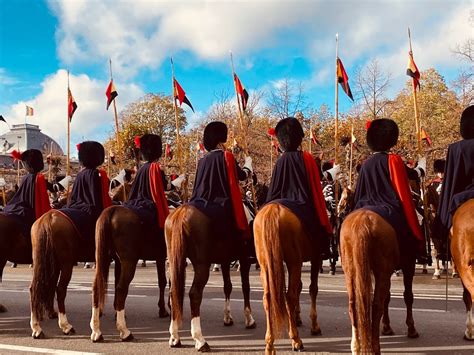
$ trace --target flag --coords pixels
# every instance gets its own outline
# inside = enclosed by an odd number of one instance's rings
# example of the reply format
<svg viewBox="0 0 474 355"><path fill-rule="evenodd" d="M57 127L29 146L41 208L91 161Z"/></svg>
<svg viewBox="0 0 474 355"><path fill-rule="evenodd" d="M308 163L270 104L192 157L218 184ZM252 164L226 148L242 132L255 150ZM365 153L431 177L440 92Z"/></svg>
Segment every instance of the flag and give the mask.
<svg viewBox="0 0 474 355"><path fill-rule="evenodd" d="M26 106L26 116L33 116L34 112L34 109L32 107L28 106Z"/></svg>
<svg viewBox="0 0 474 355"><path fill-rule="evenodd" d="M420 80L420 73L414 61L412 51L409 52L408 63L406 73L409 76L413 78L413 82L414 88L415 90L420 87L419 78Z"/></svg>
<svg viewBox="0 0 474 355"><path fill-rule="evenodd" d="M196 150L201 153L205 152L205 149L202 143L197 143L196 146Z"/></svg>
<svg viewBox="0 0 474 355"><path fill-rule="evenodd" d="M71 122L73 115L77 108L78 107L73 97L70 89L68 87L68 113L69 121Z"/></svg>
<svg viewBox="0 0 474 355"><path fill-rule="evenodd" d="M186 96L185 92L176 79L174 79L174 92L175 100L178 100L180 105L181 106L183 102L189 106L192 110L194 113L194 109L191 103L187 97Z"/></svg>
<svg viewBox="0 0 474 355"><path fill-rule="evenodd" d="M2 121L6 123L7 123L5 119L1 114L0 117L0 121Z"/></svg>
<svg viewBox="0 0 474 355"><path fill-rule="evenodd" d="M112 79L111 79L109 84L106 90L107 103L106 107L107 111L109 107L112 102L118 95Z"/></svg>
<svg viewBox="0 0 474 355"><path fill-rule="evenodd" d="M425 129L422 128L421 131L421 140L425 140L430 147L432 144L432 142L428 134L426 133Z"/></svg>
<svg viewBox="0 0 474 355"><path fill-rule="evenodd" d="M356 142L356 138L353 132L351 132L351 144L354 144Z"/></svg>
<svg viewBox="0 0 474 355"><path fill-rule="evenodd" d="M311 141L315 144L317 144L317 140L313 132L313 130L311 130L310 133L310 137Z"/></svg>
<svg viewBox="0 0 474 355"><path fill-rule="evenodd" d="M167 142L165 145L165 159L172 159L172 154L170 145Z"/></svg>
<svg viewBox="0 0 474 355"><path fill-rule="evenodd" d="M337 78L338 82L341 86L344 91L351 100L354 101L350 87L348 81L348 77L341 60L337 57Z"/></svg>
<svg viewBox="0 0 474 355"><path fill-rule="evenodd" d="M240 80L237 75L237 74L234 73L234 81L237 93L238 94L240 98L240 102L242 107L242 110L245 111L247 106L249 95L247 91L243 86Z"/></svg>

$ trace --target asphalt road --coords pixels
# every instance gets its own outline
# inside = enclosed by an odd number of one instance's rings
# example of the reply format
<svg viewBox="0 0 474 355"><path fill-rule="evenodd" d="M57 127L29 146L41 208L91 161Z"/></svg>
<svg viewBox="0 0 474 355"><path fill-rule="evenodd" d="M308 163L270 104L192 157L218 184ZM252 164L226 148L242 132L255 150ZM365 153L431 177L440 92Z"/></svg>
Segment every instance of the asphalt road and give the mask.
<svg viewBox="0 0 474 355"><path fill-rule="evenodd" d="M90 341L91 285L95 270L76 267L68 291L66 302L68 320L75 327L76 335L64 336L58 327L56 320L47 320L41 323L47 339L35 340L30 337L29 317L30 313L28 288L32 271L24 264L15 269L6 268L0 290L0 302L8 308L8 313L0 313L0 354L27 354L31 353L62 354L190 354L196 352L190 334L189 301L185 299L185 316L181 333L184 348L171 350L168 346L169 319L159 319L157 313L156 271L153 264L145 268L138 267L126 304L127 325L134 335L135 341L128 343L121 342L114 324L112 273L105 313L101 320L101 329L106 340L102 343L95 344ZM466 319L460 282L456 279L449 279L449 294L448 309L446 313L445 288L445 279L432 280L430 275L424 275L417 269L414 285L415 300L414 309L415 323L420 334L418 339L406 338L405 311L402 295L403 289L402 277L392 276L391 323L396 335L380 337L383 353L436 354L474 354L474 343L463 340ZM220 273L212 272L201 308L202 331L213 352L226 353L262 353L264 349L265 317L262 302L262 289L258 272L252 268L251 277L253 314L257 324L257 329L246 330L244 326L242 297L238 272L232 271L233 290L232 312L235 324L231 327L223 327L223 293ZM303 275L304 290L301 299L303 325L299 330L307 353L350 353L351 328L347 308L347 296L344 283L344 277L339 267L335 277L327 273L320 275L318 303L318 318L323 334L315 337L310 335L309 306L310 302L307 290L309 285L309 267L305 265ZM277 343L277 352L292 353L290 339L279 339ZM192 278L192 270L189 266L187 278L188 291Z"/></svg>

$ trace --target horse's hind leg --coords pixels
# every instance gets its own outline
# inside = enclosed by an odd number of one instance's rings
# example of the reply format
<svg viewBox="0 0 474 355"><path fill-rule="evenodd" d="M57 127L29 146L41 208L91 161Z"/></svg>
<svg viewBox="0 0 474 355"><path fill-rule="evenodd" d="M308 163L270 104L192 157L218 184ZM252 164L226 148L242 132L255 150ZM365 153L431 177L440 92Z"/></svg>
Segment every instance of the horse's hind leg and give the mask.
<svg viewBox="0 0 474 355"><path fill-rule="evenodd" d="M116 326L122 341L130 341L134 339L132 334L126 325L125 314L125 304L126 298L128 294L129 286L134 277L135 272L138 259L138 258L132 260L122 260L121 264L120 275L119 281L117 282L115 291L114 308L116 312Z"/></svg>
<svg viewBox="0 0 474 355"><path fill-rule="evenodd" d="M249 274L251 265L246 255L240 259L240 273L241 277L242 289L244 300L244 311L245 323L246 329L252 329L256 328L256 323L252 315L252 312L250 304L250 289Z"/></svg>
<svg viewBox="0 0 474 355"><path fill-rule="evenodd" d="M0 281L1 283L2 279L3 270L6 264L6 259L2 258L1 260L0 258ZM7 312L7 308L1 304L0 305L0 313L4 313Z"/></svg>
<svg viewBox="0 0 474 355"><path fill-rule="evenodd" d="M48 311L47 309L49 319L57 319L58 317L58 313L55 311L54 306L54 298L55 297L51 298L49 303L48 306ZM58 269L56 270L55 271L54 280L58 280L60 275L60 270Z"/></svg>
<svg viewBox="0 0 474 355"><path fill-rule="evenodd" d="M311 325L311 335L321 335L321 330L317 320L317 313L316 302L318 291L318 268L320 264L320 260L319 256L314 258L311 262L311 282L309 292L310 290L311 303L311 307L310 316L312 324Z"/></svg>
<svg viewBox="0 0 474 355"><path fill-rule="evenodd" d="M384 305L382 321L382 329L381 331L383 335L393 335L395 334L392 328L391 329L389 314L389 305L391 297L391 294L389 289L387 296L386 294Z"/></svg>
<svg viewBox="0 0 474 355"><path fill-rule="evenodd" d="M372 307L372 321L371 328L372 348L374 354L381 354L380 343L380 321L384 312L385 304L386 304L385 299L389 296L391 283L390 279L391 275L391 270L378 270L374 272L375 279L375 283Z"/></svg>
<svg viewBox="0 0 474 355"><path fill-rule="evenodd" d="M202 334L200 318L200 308L202 300L204 288L209 278L209 274L210 264L195 264L194 280L189 293L191 310L191 333L192 337L195 341L195 348L200 352L207 352L211 350L208 344L205 340Z"/></svg>
<svg viewBox="0 0 474 355"><path fill-rule="evenodd" d="M296 323L296 318L295 316L299 301L299 289L301 282L301 263L297 263L296 265L287 265L289 278L287 291L286 296L286 306L288 315L289 327L289 336L292 341L292 347L294 351L300 351L304 349L304 347L301 339L300 339Z"/></svg>
<svg viewBox="0 0 474 355"><path fill-rule="evenodd" d="M159 256L156 260L156 266L158 278L159 294L158 306L159 310L159 318L166 318L170 316L166 308L165 301L165 290L167 285L166 274L166 261L164 257Z"/></svg>
<svg viewBox="0 0 474 355"><path fill-rule="evenodd" d="M230 297L232 290L232 285L230 275L230 262L225 262L221 263L221 270L223 279L224 287L225 302L224 307L224 326L231 326L234 324L233 319L230 308Z"/></svg>
<svg viewBox="0 0 474 355"><path fill-rule="evenodd" d="M466 328L464 336L464 339L469 340L474 340L474 327L472 313L472 298L469 292L466 287L465 288L463 284L464 289L463 292L463 300L465 304L467 318L466 321Z"/></svg>
<svg viewBox="0 0 474 355"><path fill-rule="evenodd" d="M415 260L413 257L407 264L402 267L403 274L404 290L404 300L406 305L407 311L406 322L408 329L407 336L410 338L416 338L420 336L415 327L412 308L414 299L412 287L413 280L415 269Z"/></svg>
<svg viewBox="0 0 474 355"><path fill-rule="evenodd" d="M70 335L75 334L75 331L71 324L68 322L65 309L65 300L67 292L67 287L70 281L72 275L73 265L72 263L62 266L56 291L57 296L58 308L58 324L64 335Z"/></svg>

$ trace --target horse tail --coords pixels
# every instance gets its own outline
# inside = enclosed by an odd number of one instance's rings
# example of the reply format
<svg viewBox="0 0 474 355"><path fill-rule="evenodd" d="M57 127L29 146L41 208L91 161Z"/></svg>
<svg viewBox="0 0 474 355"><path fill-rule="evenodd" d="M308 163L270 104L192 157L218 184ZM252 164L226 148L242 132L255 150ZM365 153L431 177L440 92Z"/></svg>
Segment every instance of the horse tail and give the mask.
<svg viewBox="0 0 474 355"><path fill-rule="evenodd" d="M270 204L262 209L257 215L254 223L255 237L255 244L258 249L257 252L261 269L261 276L264 287L264 302L267 302L267 312L271 321L270 326L272 334L277 337L281 335L288 322L288 318L285 300L285 274L283 262L283 253L280 242L280 206L276 204Z"/></svg>
<svg viewBox="0 0 474 355"><path fill-rule="evenodd" d="M184 205L175 210L166 220L165 225L165 235L167 247L167 251L170 269L170 284L171 282L170 292L172 319L180 325L182 320L185 283L186 249L186 245L185 224L188 213L192 207Z"/></svg>
<svg viewBox="0 0 474 355"><path fill-rule="evenodd" d="M41 319L44 313L49 310L54 301L54 297L57 284L59 267L55 256L52 238L53 233L52 226L54 216L53 213L46 213L38 220L33 225L31 231L32 248L33 276L30 287L31 305L31 310L37 319Z"/></svg>
<svg viewBox="0 0 474 355"><path fill-rule="evenodd" d="M96 223L95 239L96 247L96 271L93 286L93 307L98 308L101 313L103 311L106 296L109 273L112 226L112 220L116 207L111 207L103 211Z"/></svg>

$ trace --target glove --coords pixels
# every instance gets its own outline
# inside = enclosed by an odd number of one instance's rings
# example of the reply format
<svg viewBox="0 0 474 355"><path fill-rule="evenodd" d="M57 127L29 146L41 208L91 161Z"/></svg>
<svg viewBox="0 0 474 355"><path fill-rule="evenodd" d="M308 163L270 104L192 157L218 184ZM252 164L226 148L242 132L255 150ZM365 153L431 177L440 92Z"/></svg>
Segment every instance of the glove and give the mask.
<svg viewBox="0 0 474 355"><path fill-rule="evenodd" d="M185 179L185 174L181 174L175 179L171 181L171 184L176 187L180 189L183 182Z"/></svg>
<svg viewBox="0 0 474 355"><path fill-rule="evenodd" d="M56 184L53 185L53 187L57 192L65 190L68 187L71 182L72 178L71 176L67 176L61 180Z"/></svg>
<svg viewBox="0 0 474 355"><path fill-rule="evenodd" d="M426 166L426 157L419 157L416 168L413 170L417 171L418 175L420 178L425 176Z"/></svg>
<svg viewBox="0 0 474 355"><path fill-rule="evenodd" d="M119 183L123 185L124 184L126 172L125 169L122 169L118 174L113 180L115 180L119 182Z"/></svg>
<svg viewBox="0 0 474 355"><path fill-rule="evenodd" d="M331 178L327 180L331 180L334 181L337 175L341 170L341 168L339 164L336 164L330 169L326 171L326 176L329 175L330 177Z"/></svg>
<svg viewBox="0 0 474 355"><path fill-rule="evenodd" d="M6 186L6 182L4 178L2 178L4 177L0 178L0 187L5 187Z"/></svg>
<svg viewBox="0 0 474 355"><path fill-rule="evenodd" d="M250 173L253 173L252 160L253 159L249 156L246 156L245 158L245 162L243 168L243 169L247 169Z"/></svg>

